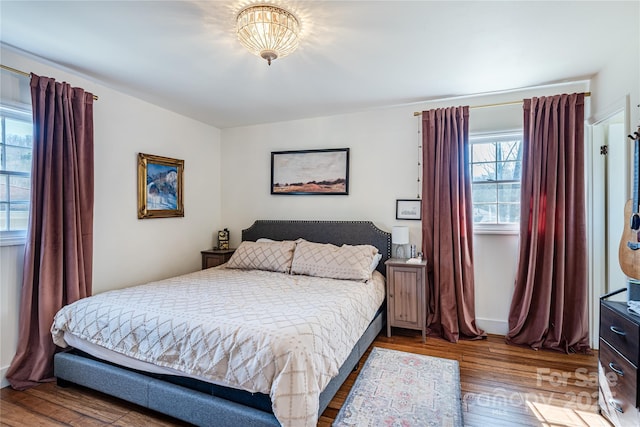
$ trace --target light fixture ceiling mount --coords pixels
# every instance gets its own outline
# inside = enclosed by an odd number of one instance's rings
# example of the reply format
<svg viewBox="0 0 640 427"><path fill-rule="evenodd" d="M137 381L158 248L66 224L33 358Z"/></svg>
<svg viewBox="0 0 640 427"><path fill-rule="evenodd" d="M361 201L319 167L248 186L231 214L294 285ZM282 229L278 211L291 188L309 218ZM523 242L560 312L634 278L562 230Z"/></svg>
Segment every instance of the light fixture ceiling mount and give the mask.
<svg viewBox="0 0 640 427"><path fill-rule="evenodd" d="M299 41L299 31L300 27L298 19L290 12L282 8L272 5L258 4L249 6L241 10L237 15L236 24L238 39L250 52L263 58L271 65L272 60L284 57L292 52L297 48Z"/></svg>

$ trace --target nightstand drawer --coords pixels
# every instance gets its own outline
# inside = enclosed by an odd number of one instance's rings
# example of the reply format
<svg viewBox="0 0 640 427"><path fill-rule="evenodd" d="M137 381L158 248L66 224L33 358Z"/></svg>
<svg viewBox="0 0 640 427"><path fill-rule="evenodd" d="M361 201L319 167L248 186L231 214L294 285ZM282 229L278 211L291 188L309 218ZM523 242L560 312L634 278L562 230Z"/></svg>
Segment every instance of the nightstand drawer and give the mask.
<svg viewBox="0 0 640 427"><path fill-rule="evenodd" d="M600 406L608 406L605 409L608 414L621 420L637 420L638 412L636 409L637 403L637 369L632 364L613 349L608 343L601 339L599 353L599 363L600 393L601 397ZM637 425L624 423L620 425Z"/></svg>
<svg viewBox="0 0 640 427"><path fill-rule="evenodd" d="M629 315L621 311L626 309L625 303L605 302L601 304L600 319L600 338L603 339L637 367L639 362L640 352L639 353L640 325L631 321L628 317Z"/></svg>

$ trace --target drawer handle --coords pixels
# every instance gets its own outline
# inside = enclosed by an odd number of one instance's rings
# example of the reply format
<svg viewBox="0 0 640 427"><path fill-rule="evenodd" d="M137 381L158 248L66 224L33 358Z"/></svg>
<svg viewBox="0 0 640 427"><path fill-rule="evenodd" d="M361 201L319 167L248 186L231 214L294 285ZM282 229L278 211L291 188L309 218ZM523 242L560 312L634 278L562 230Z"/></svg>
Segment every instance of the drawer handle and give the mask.
<svg viewBox="0 0 640 427"><path fill-rule="evenodd" d="M610 329L613 332L618 335L622 336L626 336L626 332L622 330L621 330L615 326L611 326Z"/></svg>
<svg viewBox="0 0 640 427"><path fill-rule="evenodd" d="M612 407L618 412L620 413L624 413L622 406L618 404L615 400L611 399L609 402Z"/></svg>
<svg viewBox="0 0 640 427"><path fill-rule="evenodd" d="M620 376L624 376L624 374L623 370L615 366L614 362L610 362L609 365L610 369Z"/></svg>

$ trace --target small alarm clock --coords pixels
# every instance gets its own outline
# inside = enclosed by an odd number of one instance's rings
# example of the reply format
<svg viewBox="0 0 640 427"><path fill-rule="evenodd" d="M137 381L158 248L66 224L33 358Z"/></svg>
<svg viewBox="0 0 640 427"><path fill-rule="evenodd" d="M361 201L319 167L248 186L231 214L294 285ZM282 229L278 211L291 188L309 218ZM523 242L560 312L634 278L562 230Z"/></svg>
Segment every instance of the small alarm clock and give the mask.
<svg viewBox="0 0 640 427"><path fill-rule="evenodd" d="M223 230L218 231L218 248L221 250L225 250L229 249L229 232L227 228Z"/></svg>

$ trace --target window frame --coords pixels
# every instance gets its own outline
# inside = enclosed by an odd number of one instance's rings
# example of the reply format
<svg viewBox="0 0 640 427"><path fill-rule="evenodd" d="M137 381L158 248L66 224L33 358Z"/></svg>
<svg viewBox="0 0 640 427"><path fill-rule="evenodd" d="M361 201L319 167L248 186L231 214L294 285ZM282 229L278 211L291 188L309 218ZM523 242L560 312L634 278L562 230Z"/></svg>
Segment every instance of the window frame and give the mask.
<svg viewBox="0 0 640 427"><path fill-rule="evenodd" d="M14 102L8 102L3 99L0 103L0 116L33 123L32 116L32 110L30 105ZM26 244L27 230L0 230L0 247L5 246L22 245ZM7 174L13 176L25 177L31 179L31 171L25 172L5 171L0 163L0 170L3 174ZM28 212L30 211L31 199L28 202ZM3 144L6 148L6 142L3 135ZM5 131L0 126L0 132Z"/></svg>
<svg viewBox="0 0 640 427"><path fill-rule="evenodd" d="M474 133L469 135L469 162L468 166L469 170L472 192L471 196L473 200L473 188L474 184L473 175L473 147L474 143L493 141L499 142L512 139L515 137L519 138L521 145L523 142L523 129L510 129L512 130L481 132L483 133ZM473 222L473 228L474 234L496 234L515 235L519 234L520 228L520 222L516 223L494 223L488 224L477 223ZM497 183L510 183L517 182L522 183L522 175L519 180L491 181ZM476 206L472 200L472 209ZM499 205L498 200L495 205ZM491 182L489 181L481 181L484 182Z"/></svg>

